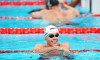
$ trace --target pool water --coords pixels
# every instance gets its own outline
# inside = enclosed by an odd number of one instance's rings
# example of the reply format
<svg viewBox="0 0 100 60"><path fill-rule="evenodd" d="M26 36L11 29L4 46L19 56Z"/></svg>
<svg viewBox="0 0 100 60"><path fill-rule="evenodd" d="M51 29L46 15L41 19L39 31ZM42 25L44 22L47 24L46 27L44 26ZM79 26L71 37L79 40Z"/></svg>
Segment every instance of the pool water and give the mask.
<svg viewBox="0 0 100 60"><path fill-rule="evenodd" d="M60 37L59 43L61 43L66 42L70 44L71 50L82 50L87 49L92 51L82 52L81 52L73 54L73 56L74 59L71 60L99 60L100 58L100 52L93 51L90 49L100 49L100 34L61 34ZM42 44L46 44L46 42L44 38L44 34L0 34L0 50L12 50L10 51L19 50L32 50L36 44L40 43ZM0 28L43 28L49 25L47 21L43 21L42 19L23 20L14 20L4 19L0 19ZM14 17L18 16L19 17L27 17L30 15L26 12L28 12L33 9L36 9L44 6L0 6L0 16L4 16L9 17L9 16ZM72 20L72 22L78 24L76 25L66 25L58 26L58 28L62 27L71 28L82 28L87 27L89 28L94 27L99 28L100 26L100 17L91 17L87 16L89 17L77 17ZM34 53L28 54L20 52L21 53L0 53L0 60L38 60L38 59L40 55L38 53ZM76 7L79 11L88 15L90 14L84 9L85 8L80 7ZM64 60L62 57L62 59L59 57L55 57L53 58L49 58L52 60Z"/></svg>
<svg viewBox="0 0 100 60"><path fill-rule="evenodd" d="M0 50L13 50L11 51L18 50L32 50L36 44L40 43L42 44L46 44L46 41L44 39L44 35L42 34L22 34L20 35L16 34L10 35L12 34L8 35L10 34L1 34L0 37L0 42L1 40L0 45ZM100 37L100 34L61 34L60 37L59 43L61 43L66 42L70 44L71 50L80 50L89 49L87 50L96 49L100 49L100 39L99 41ZM23 59L33 60L31 59L37 60L39 58L39 54L33 53L29 54L23 53L1 53L0 56L0 60L11 59L22 60L20 59L25 60ZM81 60L79 59L84 60L92 60L90 59L95 60L97 59L98 60L100 59L100 52L90 51L86 52L81 52L73 54L74 58L73 60ZM53 59L62 60L58 57L56 58L50 58Z"/></svg>

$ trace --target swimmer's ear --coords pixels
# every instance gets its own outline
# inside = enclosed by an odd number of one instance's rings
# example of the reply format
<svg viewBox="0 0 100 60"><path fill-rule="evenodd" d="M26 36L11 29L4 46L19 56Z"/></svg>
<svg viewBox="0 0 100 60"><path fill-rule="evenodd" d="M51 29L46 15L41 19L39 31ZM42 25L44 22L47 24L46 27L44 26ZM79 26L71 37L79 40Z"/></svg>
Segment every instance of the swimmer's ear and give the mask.
<svg viewBox="0 0 100 60"><path fill-rule="evenodd" d="M47 37L45 37L45 40L47 40Z"/></svg>

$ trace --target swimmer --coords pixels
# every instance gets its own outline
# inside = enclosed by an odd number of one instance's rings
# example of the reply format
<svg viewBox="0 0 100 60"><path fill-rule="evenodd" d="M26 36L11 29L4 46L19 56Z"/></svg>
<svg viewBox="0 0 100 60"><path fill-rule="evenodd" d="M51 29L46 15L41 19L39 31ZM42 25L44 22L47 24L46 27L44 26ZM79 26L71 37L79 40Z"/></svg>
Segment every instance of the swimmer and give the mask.
<svg viewBox="0 0 100 60"><path fill-rule="evenodd" d="M68 5L74 7L82 0L74 0Z"/></svg>
<svg viewBox="0 0 100 60"><path fill-rule="evenodd" d="M45 58L54 56L57 55L55 56L64 55L66 54L67 56L67 52L68 53L70 49L70 45L67 43L58 43L59 37L59 32L57 28L58 27L52 26L54 25L50 25L46 27L45 30L45 39L47 43L48 44L39 44L35 45L34 49L32 51L36 53L43 53L45 54L40 57L45 57ZM46 54L44 53L50 53L48 54L44 55Z"/></svg>
<svg viewBox="0 0 100 60"><path fill-rule="evenodd" d="M49 0L45 0L46 4L46 7L45 8L41 8L30 11L29 14L31 14L33 12L40 11L44 9L49 9L49 8L48 4ZM82 0L73 0L69 5L69 6L74 7ZM59 1L62 5L63 1L63 0L59 0Z"/></svg>
<svg viewBox="0 0 100 60"><path fill-rule="evenodd" d="M59 25L70 24L70 21L75 17L80 15L78 11L79 10L77 10L74 8L63 3L61 4L60 5L58 0L50 0L50 4L49 2L50 6L50 9L49 10L47 9L42 10L38 12L33 12L31 16L31 17L40 18L41 18L50 22L50 24ZM61 7L61 6L65 8L66 10L67 11L63 11Z"/></svg>
<svg viewBox="0 0 100 60"><path fill-rule="evenodd" d="M46 4L45 8L41 8L30 11L29 14L31 14L33 12L40 11L44 9L49 9L51 7L49 6L50 4L49 5L50 1L49 0L45 0ZM63 0L58 0L60 3L61 5L63 2Z"/></svg>

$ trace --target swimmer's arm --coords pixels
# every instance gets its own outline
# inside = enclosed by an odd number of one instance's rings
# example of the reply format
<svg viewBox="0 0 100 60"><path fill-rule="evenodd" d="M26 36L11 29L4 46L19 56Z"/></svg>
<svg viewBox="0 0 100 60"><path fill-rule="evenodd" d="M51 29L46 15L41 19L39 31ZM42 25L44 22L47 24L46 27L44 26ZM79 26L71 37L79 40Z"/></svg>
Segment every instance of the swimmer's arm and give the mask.
<svg viewBox="0 0 100 60"><path fill-rule="evenodd" d="M67 43L62 43L60 47L61 50L62 48L65 52L69 52L70 50L70 45Z"/></svg>
<svg viewBox="0 0 100 60"><path fill-rule="evenodd" d="M37 44L32 51L35 53L47 53L48 51L55 50L55 48L53 47L46 47L46 48L42 46L44 45L41 44Z"/></svg>
<svg viewBox="0 0 100 60"><path fill-rule="evenodd" d="M39 12L34 12L30 15L32 16L30 17L41 18L42 14L41 11Z"/></svg>
<svg viewBox="0 0 100 60"><path fill-rule="evenodd" d="M36 45L35 45L34 49L32 51L35 53L41 53L41 50L43 46L42 44L38 44Z"/></svg>
<svg viewBox="0 0 100 60"><path fill-rule="evenodd" d="M65 9L73 11L76 15L77 16L81 15L80 14L78 10L72 7L65 4L63 4L63 6Z"/></svg>
<svg viewBox="0 0 100 60"><path fill-rule="evenodd" d="M62 0L58 0L60 4L63 4L65 2Z"/></svg>
<svg viewBox="0 0 100 60"><path fill-rule="evenodd" d="M65 9L69 10L70 9L74 9L74 8L70 6L63 3L62 5Z"/></svg>
<svg viewBox="0 0 100 60"><path fill-rule="evenodd" d="M74 7L82 0L74 0L68 5Z"/></svg>
<svg viewBox="0 0 100 60"><path fill-rule="evenodd" d="M35 9L30 11L30 12L27 13L31 14L33 12L40 11L46 8L38 8L40 9Z"/></svg>

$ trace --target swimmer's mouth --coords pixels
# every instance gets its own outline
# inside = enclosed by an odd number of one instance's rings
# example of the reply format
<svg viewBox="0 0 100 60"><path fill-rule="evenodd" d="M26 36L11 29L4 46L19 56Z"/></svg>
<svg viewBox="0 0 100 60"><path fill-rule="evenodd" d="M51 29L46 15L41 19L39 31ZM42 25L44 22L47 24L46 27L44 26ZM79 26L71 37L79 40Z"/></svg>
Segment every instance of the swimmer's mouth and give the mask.
<svg viewBox="0 0 100 60"><path fill-rule="evenodd" d="M51 41L53 44L56 44L58 40L59 39L55 39Z"/></svg>

